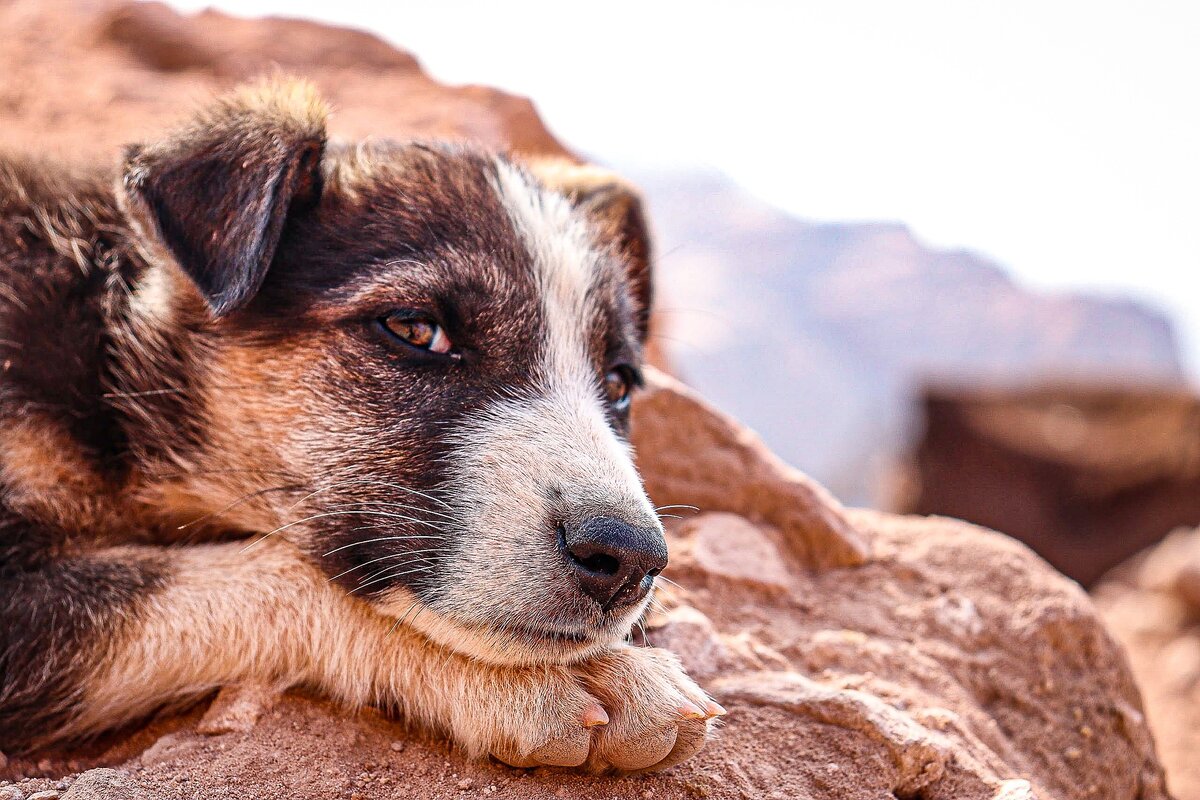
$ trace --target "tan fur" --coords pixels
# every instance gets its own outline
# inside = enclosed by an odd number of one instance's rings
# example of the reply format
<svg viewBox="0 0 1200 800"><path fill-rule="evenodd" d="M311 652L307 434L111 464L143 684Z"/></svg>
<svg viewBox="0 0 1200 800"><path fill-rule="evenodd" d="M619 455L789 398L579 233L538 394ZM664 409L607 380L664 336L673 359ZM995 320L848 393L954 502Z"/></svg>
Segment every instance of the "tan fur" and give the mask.
<svg viewBox="0 0 1200 800"><path fill-rule="evenodd" d="M238 543L185 548L172 558L177 571L170 585L141 608L136 622L130 622L86 684L85 712L67 734L135 718L181 696L198 695L222 685L246 681L308 686L352 706L371 704L397 708L409 720L452 736L471 755L491 754L516 765L552 764L634 770L687 758L702 745L707 723L680 714L687 702L705 708L709 698L679 670L677 659L661 650L619 647L577 666L543 665L525 668L490 666L435 646L418 633L383 616L333 586L288 543L276 537L248 547ZM115 548L103 557L127 560L161 557L150 548ZM595 730L583 727L584 715L597 703L602 704L611 723Z"/></svg>
<svg viewBox="0 0 1200 800"><path fill-rule="evenodd" d="M96 498L103 498L106 492L101 478L86 467L87 461L72 438L57 425L32 411L23 421L0 427L0 467L4 484L20 488L10 493L9 502L24 512L48 523L68 522L75 524L82 519L94 526L100 517Z"/></svg>
<svg viewBox="0 0 1200 800"><path fill-rule="evenodd" d="M344 147L344 155L340 158L327 160L324 165L323 176L327 185L353 201L359 201L361 188L369 185L378 178L380 171L388 168L386 161L378 157L373 151L370 141L361 141Z"/></svg>
<svg viewBox="0 0 1200 800"><path fill-rule="evenodd" d="M591 164L582 164L560 157L550 158L530 158L523 162L534 176L546 186L568 197L578 197L601 190L614 193L620 192L628 194L636 198L639 194L635 186L619 175L605 168Z"/></svg>

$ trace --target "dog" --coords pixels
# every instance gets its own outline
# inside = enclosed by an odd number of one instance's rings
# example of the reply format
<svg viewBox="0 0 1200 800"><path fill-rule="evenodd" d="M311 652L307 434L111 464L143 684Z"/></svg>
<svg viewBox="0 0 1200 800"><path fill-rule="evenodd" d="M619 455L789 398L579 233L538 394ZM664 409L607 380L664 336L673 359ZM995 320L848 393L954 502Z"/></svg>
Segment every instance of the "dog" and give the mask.
<svg viewBox="0 0 1200 800"><path fill-rule="evenodd" d="M627 435L651 308L650 243L638 194L609 173L564 162L520 163L473 146L441 142L327 142L326 107L305 82L272 78L221 96L160 142L128 147L117 174L0 157L0 748L17 753L94 735L223 686L248 682L307 687L352 707L375 704L449 737L472 757L492 756L515 767L550 765L613 773L666 768L699 752L723 711L666 651L629 644L628 632L645 611L667 554L660 521L633 466Z"/></svg>

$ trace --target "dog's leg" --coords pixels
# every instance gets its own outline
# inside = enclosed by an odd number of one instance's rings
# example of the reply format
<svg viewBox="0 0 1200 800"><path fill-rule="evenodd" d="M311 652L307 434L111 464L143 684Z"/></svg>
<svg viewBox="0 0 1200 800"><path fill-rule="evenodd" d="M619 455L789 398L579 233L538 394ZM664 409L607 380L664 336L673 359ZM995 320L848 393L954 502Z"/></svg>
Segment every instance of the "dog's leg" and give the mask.
<svg viewBox="0 0 1200 800"><path fill-rule="evenodd" d="M3 512L0 516L0 749L18 753L32 748L77 717L86 700L86 688L95 668L127 628L136 624L146 599L161 589L169 570L163 550L93 555L63 554L62 535Z"/></svg>
<svg viewBox="0 0 1200 800"><path fill-rule="evenodd" d="M395 707L414 722L448 734L472 755L490 754L518 766L545 764L627 770L667 766L693 754L703 745L711 717L720 711L680 669L673 657L663 651L620 647L578 666L493 667L444 650L332 584L288 542L271 539L247 547L239 543L165 549L134 547L114 548L3 580L3 593L26 592L18 627L5 631L6 650L26 653L20 661L4 664L0 742L9 749L22 749L54 739L91 733L145 715L163 704L232 683L252 682L310 686L349 705L375 704ZM57 712L40 720L39 729L22 728L22 715L42 701L50 701Z"/></svg>
<svg viewBox="0 0 1200 800"><path fill-rule="evenodd" d="M821 486L774 455L756 435L727 418L684 385L655 369L646 367L646 388L638 397L634 409L631 436L648 495L658 504L691 504L703 511L728 511L777 526L804 560L816 568L854 566L868 560L870 545L847 519L840 504ZM695 460L694 453L703 453L704 457Z"/></svg>

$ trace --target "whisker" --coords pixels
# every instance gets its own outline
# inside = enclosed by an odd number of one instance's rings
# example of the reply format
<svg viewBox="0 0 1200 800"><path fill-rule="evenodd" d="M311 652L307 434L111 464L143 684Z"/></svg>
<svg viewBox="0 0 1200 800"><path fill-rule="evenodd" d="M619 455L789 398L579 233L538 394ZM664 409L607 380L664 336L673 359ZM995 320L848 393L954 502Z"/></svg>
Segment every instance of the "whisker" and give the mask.
<svg viewBox="0 0 1200 800"><path fill-rule="evenodd" d="M655 511L661 511L671 509L677 509L690 510L695 513L697 513L701 510L696 506L684 504L673 504L671 505L665 505L656 507Z"/></svg>
<svg viewBox="0 0 1200 800"><path fill-rule="evenodd" d="M656 580L661 580L668 584L677 588L684 591L687 591L686 588L674 581L661 574L656 576Z"/></svg>
<svg viewBox="0 0 1200 800"><path fill-rule="evenodd" d="M416 613L414 614L412 619L408 624L414 625L422 612L425 610L426 606L423 604L419 604L417 607Z"/></svg>
<svg viewBox="0 0 1200 800"><path fill-rule="evenodd" d="M275 492L293 490L299 488L296 484L290 486L272 487L248 493L240 497L219 510L210 512L177 527L178 531L212 518L217 517L248 501L260 496Z"/></svg>
<svg viewBox="0 0 1200 800"><path fill-rule="evenodd" d="M359 585L346 594L351 595L370 585L381 582L388 579L400 577L409 574L425 572L430 572L429 565L419 565L418 567L383 576L376 579Z"/></svg>
<svg viewBox="0 0 1200 800"><path fill-rule="evenodd" d="M352 501L345 504L330 506L335 509L353 505L354 506L381 506L387 508L391 508L408 510L435 515L452 522L458 522L457 518L445 513L412 505L387 501L369 500L362 500L360 501Z"/></svg>
<svg viewBox="0 0 1200 800"><path fill-rule="evenodd" d="M342 572L327 579L328 582L338 579L356 570L374 563L386 560L408 556L435 552L439 552L442 548L428 548L423 550L407 551L387 554L361 563L347 569Z"/></svg>
<svg viewBox="0 0 1200 800"><path fill-rule="evenodd" d="M303 523L326 517L335 516L360 515L367 516L399 516L372 511L333 511L313 515L282 525L260 537L244 547L240 552L244 552L274 534ZM414 520L430 526L436 528L433 524Z"/></svg>
<svg viewBox="0 0 1200 800"><path fill-rule="evenodd" d="M638 619L635 623L635 626L640 630L643 642L648 646L652 647L653 645L650 641L642 620Z"/></svg>
<svg viewBox="0 0 1200 800"><path fill-rule="evenodd" d="M392 512L357 508L353 506L357 504L345 504L347 505L334 507L330 512L324 512L328 515L341 514L359 514L373 516L379 516L394 519L398 519L433 528L436 530L440 530L435 523L431 522L407 515L399 514Z"/></svg>
<svg viewBox="0 0 1200 800"><path fill-rule="evenodd" d="M358 581L359 585L367 585L372 582L374 578L384 575L389 571L401 567L418 566L431 568L437 563L437 559L426 556L421 556L409 562L397 565L389 565L370 574L362 577Z"/></svg>
<svg viewBox="0 0 1200 800"><path fill-rule="evenodd" d="M419 496L439 504L452 513L455 509L443 500L427 493L389 482L376 479L364 479L349 479L318 489L297 501L297 505L319 494L342 486L367 484L380 485Z"/></svg>
<svg viewBox="0 0 1200 800"><path fill-rule="evenodd" d="M396 620L390 628L386 636L390 636L402 623L409 613L420 601L415 599Z"/></svg>
<svg viewBox="0 0 1200 800"><path fill-rule="evenodd" d="M656 596L652 594L649 601L649 606L658 610L664 612L668 610L664 604Z"/></svg>
<svg viewBox="0 0 1200 800"><path fill-rule="evenodd" d="M689 246L694 246L697 242L682 241L667 251L658 255L653 259L653 263L656 265L681 250ZM702 244L705 240L702 238L697 241Z"/></svg>
<svg viewBox="0 0 1200 800"><path fill-rule="evenodd" d="M405 612L405 613L401 619L407 619L408 612L416 608L416 612L413 617L412 621L414 622L424 607L419 600L414 600L414 601Z"/></svg>
<svg viewBox="0 0 1200 800"><path fill-rule="evenodd" d="M396 536L382 537L354 542L341 546L323 554L323 558L335 553L358 546L383 541L390 541L420 539L432 539L443 540L447 537L442 536L426 535L419 535L415 536Z"/></svg>

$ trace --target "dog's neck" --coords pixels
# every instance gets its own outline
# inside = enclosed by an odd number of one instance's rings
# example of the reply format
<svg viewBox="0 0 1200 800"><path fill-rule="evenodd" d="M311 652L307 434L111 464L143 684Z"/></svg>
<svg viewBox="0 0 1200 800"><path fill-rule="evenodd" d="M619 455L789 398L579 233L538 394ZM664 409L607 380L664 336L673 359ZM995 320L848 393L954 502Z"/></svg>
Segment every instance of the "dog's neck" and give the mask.
<svg viewBox="0 0 1200 800"><path fill-rule="evenodd" d="M234 358L222 349L203 299L174 264L151 260L129 297L126 313L117 321L113 350L111 402L127 432L130 483L125 494L145 514L159 523L176 527L188 537L239 530L263 530L278 524L280 506L273 495L285 486L287 473L274 451L250 431L242 430L230 413L246 386Z"/></svg>

